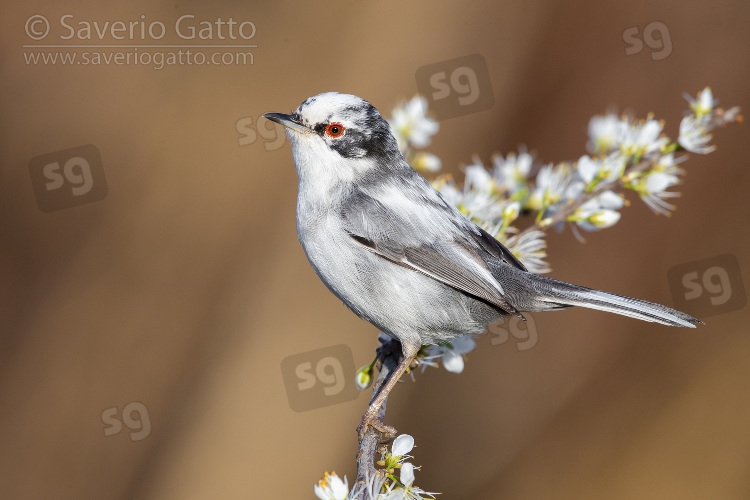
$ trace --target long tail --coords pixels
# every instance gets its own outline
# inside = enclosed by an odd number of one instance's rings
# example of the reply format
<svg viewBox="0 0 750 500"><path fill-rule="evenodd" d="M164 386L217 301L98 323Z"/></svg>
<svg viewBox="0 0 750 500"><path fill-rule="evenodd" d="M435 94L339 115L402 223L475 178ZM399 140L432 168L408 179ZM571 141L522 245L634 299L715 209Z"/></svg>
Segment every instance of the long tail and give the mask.
<svg viewBox="0 0 750 500"><path fill-rule="evenodd" d="M645 301L566 283L542 276L535 275L537 279L533 279L534 287L539 295L535 301L538 308L542 310L573 306L578 306L610 312L651 322L655 322L667 325L695 328L695 323L704 323L700 320L687 314L662 305Z"/></svg>

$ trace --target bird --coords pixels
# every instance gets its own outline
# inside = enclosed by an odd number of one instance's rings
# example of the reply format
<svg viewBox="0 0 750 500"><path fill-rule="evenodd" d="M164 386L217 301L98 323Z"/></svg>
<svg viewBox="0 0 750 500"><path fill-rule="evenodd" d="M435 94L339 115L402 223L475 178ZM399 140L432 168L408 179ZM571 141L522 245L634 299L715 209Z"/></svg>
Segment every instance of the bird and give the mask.
<svg viewBox="0 0 750 500"><path fill-rule="evenodd" d="M296 219L298 237L311 266L327 288L358 316L401 342L403 358L372 400L358 426L360 439L369 425L382 432L394 430L378 419L376 414L402 374L409 368L422 346L448 342L457 337L484 333L487 326L511 314L525 320L523 312L549 311L578 306L606 311L665 325L694 328L701 320L666 306L567 283L533 273L500 242L469 219L406 162L389 125L373 105L356 95L328 92L307 98L291 114L267 113L263 117L286 127L298 180Z"/></svg>

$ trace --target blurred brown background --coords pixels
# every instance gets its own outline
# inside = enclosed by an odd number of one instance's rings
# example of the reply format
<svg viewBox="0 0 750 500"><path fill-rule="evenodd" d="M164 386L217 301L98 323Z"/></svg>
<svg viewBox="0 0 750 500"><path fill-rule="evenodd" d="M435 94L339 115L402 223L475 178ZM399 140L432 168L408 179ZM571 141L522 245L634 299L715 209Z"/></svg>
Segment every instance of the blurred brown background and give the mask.
<svg viewBox="0 0 750 500"><path fill-rule="evenodd" d="M327 469L354 479L355 428L370 396L299 413L290 409L280 364L285 357L340 344L350 346L356 367L371 361L377 330L352 315L316 278L298 244L294 221L296 182L289 143L278 149L270 139L242 145L236 122L271 111L289 111L310 95L333 90L361 95L387 115L398 101L416 94L415 72L421 66L478 52L487 60L496 102L491 110L443 121L430 150L460 179L460 164L525 144L544 162L577 159L585 150L587 119L613 105L666 119L666 133L674 139L686 103L682 96L710 85L723 106L750 108L750 3L740 0L603 2L473 2L471 6L430 2L322 3L260 2L121 2L98 8L83 2L32 2L2 9L0 176L0 497L4 499L167 499L314 498L311 487ZM386 421L416 438L417 485L450 498L494 499L585 498L750 498L750 337L746 307L705 318L708 325L689 332L583 309L536 315L538 344L520 352L513 340L496 346L483 336L461 376L434 369L396 388ZM677 212L670 218L654 215L635 196L615 228L589 235L583 246L568 231L549 237L552 277L673 305L667 273L674 266L726 254L737 256L745 284L750 271L748 131L746 124L716 131L717 152L690 158ZM252 20L256 27L253 65L196 66L26 64L24 43L63 43L59 18L67 13L70 21L162 21L170 32L156 43L229 43L221 40L179 40L172 30L176 18ZM100 152L109 192L103 200L46 213L38 209L28 171L32 157L93 143ZM654 61L651 46L627 57L624 30L664 22L673 48L668 57ZM111 408L116 417L130 402L142 402L152 429L142 440L126 425L116 434L101 414ZM33 42L24 29L31 15L43 15L53 24L47 41ZM128 43L94 35L87 43Z"/></svg>

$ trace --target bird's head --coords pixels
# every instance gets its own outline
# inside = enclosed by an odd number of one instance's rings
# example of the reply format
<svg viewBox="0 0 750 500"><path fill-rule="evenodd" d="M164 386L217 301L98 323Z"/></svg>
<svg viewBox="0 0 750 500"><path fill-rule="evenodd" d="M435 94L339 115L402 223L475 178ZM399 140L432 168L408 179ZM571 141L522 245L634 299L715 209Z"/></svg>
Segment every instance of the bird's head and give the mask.
<svg viewBox="0 0 750 500"><path fill-rule="evenodd" d="M308 98L292 114L268 113L264 117L287 127L288 134L292 142L296 167L300 177L311 174L325 174L344 179L352 179L363 173L371 174L373 169L382 169L404 161L388 123L370 103L354 95L329 92Z"/></svg>

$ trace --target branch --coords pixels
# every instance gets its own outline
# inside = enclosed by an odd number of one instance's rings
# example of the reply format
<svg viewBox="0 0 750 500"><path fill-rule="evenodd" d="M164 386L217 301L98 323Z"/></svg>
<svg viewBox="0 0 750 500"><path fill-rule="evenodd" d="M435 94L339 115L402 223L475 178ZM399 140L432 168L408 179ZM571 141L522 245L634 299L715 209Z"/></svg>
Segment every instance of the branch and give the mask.
<svg viewBox="0 0 750 500"><path fill-rule="evenodd" d="M368 477L372 477L379 473L375 468L375 456L381 446L381 432L369 425L359 445L357 456L357 474L354 491L358 485L365 485ZM380 371L379 375L373 386L373 396L370 402L375 399L383 385L399 363L402 352L401 343L394 338L383 336L379 339L382 345L376 351L379 359ZM387 398L378 412L378 419L383 421L386 412ZM364 499L364 495L358 498ZM360 489L363 493L365 488Z"/></svg>

